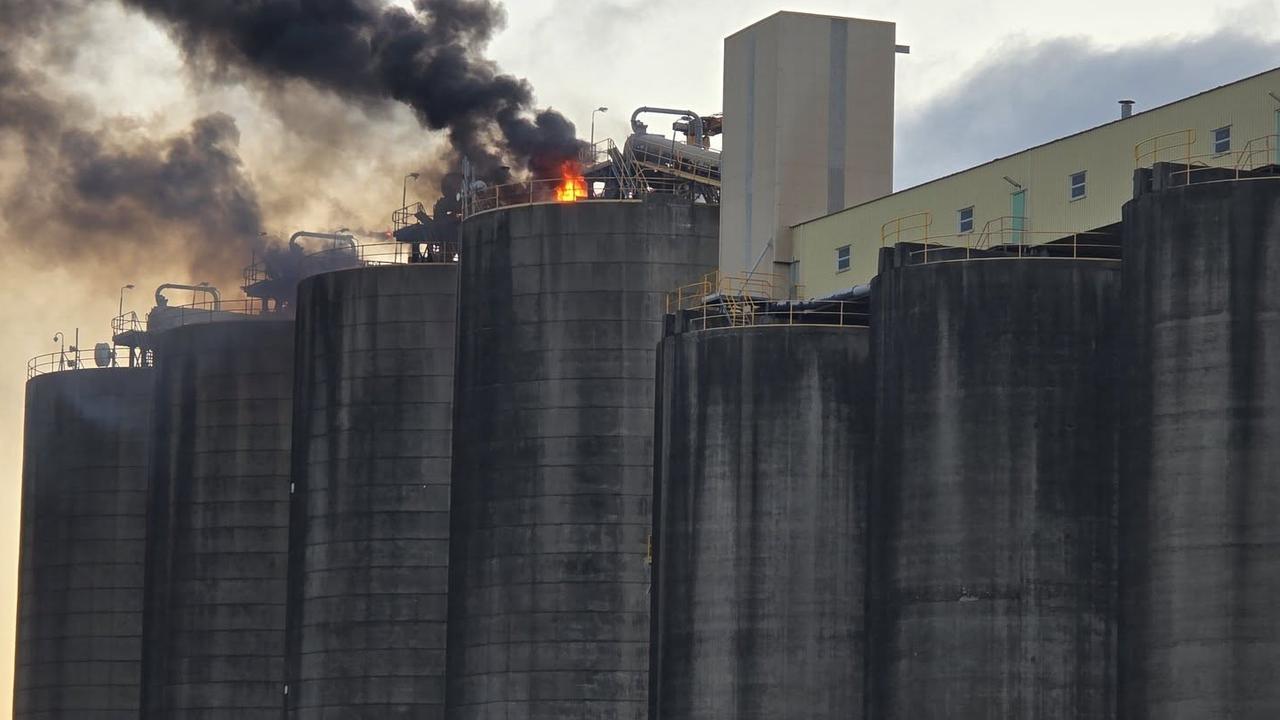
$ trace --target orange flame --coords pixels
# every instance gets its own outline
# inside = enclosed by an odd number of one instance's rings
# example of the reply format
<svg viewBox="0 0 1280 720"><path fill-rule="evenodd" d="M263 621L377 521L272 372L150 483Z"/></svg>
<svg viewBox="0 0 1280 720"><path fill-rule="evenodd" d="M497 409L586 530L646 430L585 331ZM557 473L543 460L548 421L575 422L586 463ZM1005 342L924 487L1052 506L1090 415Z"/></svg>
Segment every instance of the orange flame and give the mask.
<svg viewBox="0 0 1280 720"><path fill-rule="evenodd" d="M573 202L588 197L588 192L586 180L581 174L578 165L572 162L565 162L562 166L562 182L555 188L555 197L558 202Z"/></svg>

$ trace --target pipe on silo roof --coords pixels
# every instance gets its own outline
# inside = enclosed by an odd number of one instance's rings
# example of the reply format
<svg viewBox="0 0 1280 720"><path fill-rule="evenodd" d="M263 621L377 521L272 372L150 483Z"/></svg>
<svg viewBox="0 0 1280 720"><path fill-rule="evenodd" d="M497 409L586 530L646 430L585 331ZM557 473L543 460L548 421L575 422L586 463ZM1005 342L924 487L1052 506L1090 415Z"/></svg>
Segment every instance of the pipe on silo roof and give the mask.
<svg viewBox="0 0 1280 720"><path fill-rule="evenodd" d="M211 296L213 299L214 310L218 310L221 306L221 295L219 290L215 287L207 284L201 285L191 285L170 283L166 283L159 286L155 292L155 299L157 307L164 307L167 303L163 297L164 291L169 289L186 290L205 293Z"/></svg>
<svg viewBox="0 0 1280 720"><path fill-rule="evenodd" d="M703 120L699 114L694 111L644 106L634 112L631 119L631 126L634 133L643 134L647 131L638 121L639 116L644 113L667 114L690 118L690 122L696 138L700 145L705 137Z"/></svg>
<svg viewBox="0 0 1280 720"><path fill-rule="evenodd" d="M344 240L348 242L348 247L355 248L356 244L353 236L345 233L318 233L306 231L300 231L295 233L290 237L289 244L295 246L300 238L310 238L335 241L335 243Z"/></svg>

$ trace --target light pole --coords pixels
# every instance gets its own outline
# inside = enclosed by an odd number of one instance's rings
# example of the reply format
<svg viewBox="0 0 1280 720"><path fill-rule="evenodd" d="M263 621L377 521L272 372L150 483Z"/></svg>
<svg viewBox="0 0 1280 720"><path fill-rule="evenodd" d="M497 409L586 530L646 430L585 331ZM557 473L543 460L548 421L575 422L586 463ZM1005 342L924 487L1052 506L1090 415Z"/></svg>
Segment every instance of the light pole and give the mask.
<svg viewBox="0 0 1280 720"><path fill-rule="evenodd" d="M56 332L52 342L60 343L60 358L59 369L64 371L66 362L65 353L65 335L61 332Z"/></svg>
<svg viewBox="0 0 1280 720"><path fill-rule="evenodd" d="M595 117L597 113L607 113L609 108L602 106L592 111L591 118L591 143L592 151L594 154L595 143L594 139L595 129Z"/></svg>
<svg viewBox="0 0 1280 720"><path fill-rule="evenodd" d="M416 181L420 178L420 174L416 172L407 174L405 177L402 188L402 204L401 208L404 209L407 205L407 184L410 179Z"/></svg>
<svg viewBox="0 0 1280 720"><path fill-rule="evenodd" d="M117 335L125 330L123 316L123 298L126 291L136 288L134 284L128 284L120 288L118 313L117 318L118 328L113 326L113 342L112 367L117 366L118 343L115 342ZM132 346L130 349L130 365L132 368Z"/></svg>
<svg viewBox="0 0 1280 720"><path fill-rule="evenodd" d="M136 288L134 284L128 284L121 287L120 291L118 317L123 317L123 298L126 291Z"/></svg>

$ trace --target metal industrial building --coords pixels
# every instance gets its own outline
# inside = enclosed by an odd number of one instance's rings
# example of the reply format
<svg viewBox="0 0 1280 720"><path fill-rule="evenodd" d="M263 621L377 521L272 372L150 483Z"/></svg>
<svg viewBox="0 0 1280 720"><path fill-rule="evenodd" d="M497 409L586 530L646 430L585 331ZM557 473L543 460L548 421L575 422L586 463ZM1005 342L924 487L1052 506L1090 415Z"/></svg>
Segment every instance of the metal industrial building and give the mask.
<svg viewBox="0 0 1280 720"><path fill-rule="evenodd" d="M1278 68L974 167L927 183L829 213L799 219L780 234L791 236L793 274L801 297L816 297L868 281L877 273L879 248L901 241L963 246L1034 245L1107 228L1121 221L1121 207L1132 195L1134 168L1161 161L1244 170L1280 163L1280 72ZM1090 235L1079 235L1079 243L1090 243ZM892 146L892 135L880 139Z"/></svg>
<svg viewBox="0 0 1280 720"><path fill-rule="evenodd" d="M390 239L303 232L251 262L239 303L204 285L160 287L147 323L118 317L111 346L35 359L28 388L15 719L21 720L640 719L1062 720L1268 720L1280 716L1280 381L1273 359L1280 353L1280 69L891 195L895 27L890 23L780 12L726 40L724 115L640 107L626 143L603 142L566 161L562 176L487 185L469 164L445 178L439 203L396 210ZM210 296L208 302L175 307L164 293L177 289ZM674 116L675 140L643 124L650 115Z"/></svg>

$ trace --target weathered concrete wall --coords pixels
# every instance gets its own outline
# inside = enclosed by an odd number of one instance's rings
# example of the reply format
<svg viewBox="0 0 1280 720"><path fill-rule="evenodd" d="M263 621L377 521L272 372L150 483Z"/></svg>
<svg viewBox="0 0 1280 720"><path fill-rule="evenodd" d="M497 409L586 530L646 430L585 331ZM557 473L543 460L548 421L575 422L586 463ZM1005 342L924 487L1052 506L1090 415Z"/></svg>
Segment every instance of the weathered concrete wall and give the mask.
<svg viewBox="0 0 1280 720"><path fill-rule="evenodd" d="M283 705L286 561L287 557L294 327L292 322L247 320L182 327L165 332L159 339L151 473L151 512L148 545L148 594L144 639L144 717L153 720L279 720Z"/></svg>
<svg viewBox="0 0 1280 720"><path fill-rule="evenodd" d="M1244 181L1191 186L1140 196L1125 207L1126 394L1127 422L1124 444L1121 543L1122 548L1121 715L1125 720L1187 720L1207 718L1254 720L1280 717L1280 363L1280 181Z"/></svg>
<svg viewBox="0 0 1280 720"><path fill-rule="evenodd" d="M73 719L136 720L139 713L146 520L146 451L154 374L148 369L97 369L55 373L31 379L27 386L16 659L13 710L15 720Z"/></svg>
<svg viewBox="0 0 1280 720"><path fill-rule="evenodd" d="M870 714L876 720L1112 718L1114 713L1115 449L1111 405L1111 326L1119 311L1119 266L1111 262L1016 258L884 267L873 287L873 350L877 376L877 447L869 514L872 538Z"/></svg>
<svg viewBox="0 0 1280 720"><path fill-rule="evenodd" d="M453 377L457 265L410 265L347 270L309 278L299 287L294 460L290 564L289 706L297 719L360 718L443 718Z"/></svg>
<svg viewBox="0 0 1280 720"><path fill-rule="evenodd" d="M590 719L635 720L646 716L648 649L648 572L645 563L652 485L655 348L662 335L665 293L713 269L717 257L718 208L656 199L643 202L559 204L513 208L472 217L463 226L455 421L448 644L448 717L454 720L502 717L542 720Z"/></svg>
<svg viewBox="0 0 1280 720"><path fill-rule="evenodd" d="M675 334L662 341L656 464L652 716L661 720L773 720L777 718L864 718L864 612L866 571L865 502L872 444L872 412L869 331L865 328L777 326Z"/></svg>

